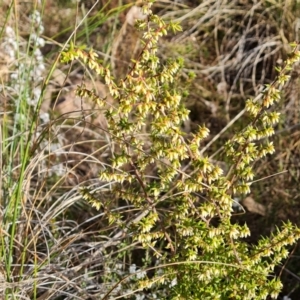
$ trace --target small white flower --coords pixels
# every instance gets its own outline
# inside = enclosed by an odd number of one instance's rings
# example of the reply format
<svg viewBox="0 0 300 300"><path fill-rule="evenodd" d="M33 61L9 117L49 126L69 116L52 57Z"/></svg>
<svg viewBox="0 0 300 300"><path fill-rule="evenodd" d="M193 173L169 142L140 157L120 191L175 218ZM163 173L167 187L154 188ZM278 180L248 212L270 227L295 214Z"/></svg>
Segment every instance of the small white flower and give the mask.
<svg viewBox="0 0 300 300"><path fill-rule="evenodd" d="M37 41L38 37L35 33L31 33L30 36L30 38L29 38L32 43L33 41L33 44L36 44L36 39Z"/></svg>
<svg viewBox="0 0 300 300"><path fill-rule="evenodd" d="M41 89L39 88L35 88L33 91L33 98L28 101L28 104L32 106L36 106L39 100L41 93Z"/></svg>
<svg viewBox="0 0 300 300"><path fill-rule="evenodd" d="M44 124L48 124L50 120L50 118L49 113L45 112L46 113L41 113L40 116L40 118Z"/></svg>
<svg viewBox="0 0 300 300"><path fill-rule="evenodd" d="M122 287L121 283L120 285L119 283L114 289L114 293L119 293L117 292L121 291ZM114 285L117 283L113 282Z"/></svg>
<svg viewBox="0 0 300 300"><path fill-rule="evenodd" d="M4 52L9 56L10 60L11 61L15 59L16 47L17 47L15 41L12 40L8 41L10 40L5 40L3 44L2 45Z"/></svg>
<svg viewBox="0 0 300 300"><path fill-rule="evenodd" d="M36 87L33 91L34 98L38 100L40 98L41 94L41 89L38 87Z"/></svg>
<svg viewBox="0 0 300 300"><path fill-rule="evenodd" d="M10 46L12 50L15 50L16 51L18 47L18 45L16 41L15 37L10 37L6 39L6 44Z"/></svg>
<svg viewBox="0 0 300 300"><path fill-rule="evenodd" d="M38 38L37 43L38 46L40 47L44 47L45 45L45 40L42 38Z"/></svg>
<svg viewBox="0 0 300 300"><path fill-rule="evenodd" d="M61 162L60 164L54 165L51 167L49 174L50 172L50 176L51 175L63 176L66 172L66 170L63 164Z"/></svg>
<svg viewBox="0 0 300 300"><path fill-rule="evenodd" d="M145 296L144 294L135 294L136 300L142 300L146 297Z"/></svg>
<svg viewBox="0 0 300 300"><path fill-rule="evenodd" d="M171 282L169 286L170 288L176 285L177 285L177 278L174 278Z"/></svg>
<svg viewBox="0 0 300 300"><path fill-rule="evenodd" d="M136 275L137 279L141 279L145 277L146 276L146 272L144 271L139 271Z"/></svg>
<svg viewBox="0 0 300 300"><path fill-rule="evenodd" d="M65 153L62 148L62 146L58 143L51 143L50 145L50 149L49 151L53 153L55 153L56 157L57 156L61 155Z"/></svg>
<svg viewBox="0 0 300 300"><path fill-rule="evenodd" d="M12 27L8 26L5 28L5 29L7 37L15 37L15 33Z"/></svg>
<svg viewBox="0 0 300 300"><path fill-rule="evenodd" d="M41 50L37 48L37 49L34 50L34 55L38 61L42 61L43 60L43 56Z"/></svg>
<svg viewBox="0 0 300 300"><path fill-rule="evenodd" d="M37 30L39 34L42 34L44 31L44 26L41 24L40 24Z"/></svg>
<svg viewBox="0 0 300 300"><path fill-rule="evenodd" d="M13 80L17 80L18 78L18 74L16 73L11 73L10 78Z"/></svg>
<svg viewBox="0 0 300 300"><path fill-rule="evenodd" d="M39 64L38 66L38 70L41 72L45 70L45 65L43 64Z"/></svg>
<svg viewBox="0 0 300 300"><path fill-rule="evenodd" d="M132 274L136 272L136 266L137 265L133 264L129 267L129 273Z"/></svg>
<svg viewBox="0 0 300 300"><path fill-rule="evenodd" d="M157 275L163 275L164 274L164 270L161 268L160 267L157 271Z"/></svg>
<svg viewBox="0 0 300 300"><path fill-rule="evenodd" d="M123 274L124 276L123 265L124 264L119 263L118 262L115 266L115 269L117 274L122 276Z"/></svg>
<svg viewBox="0 0 300 300"><path fill-rule="evenodd" d="M31 19L35 24L39 24L41 21L41 16L39 12L39 11L36 10L34 11L33 12L30 18L31 18Z"/></svg>
<svg viewBox="0 0 300 300"><path fill-rule="evenodd" d="M19 123L27 121L26 120L26 116L23 114L16 113L14 116L14 120L17 124L19 121Z"/></svg>

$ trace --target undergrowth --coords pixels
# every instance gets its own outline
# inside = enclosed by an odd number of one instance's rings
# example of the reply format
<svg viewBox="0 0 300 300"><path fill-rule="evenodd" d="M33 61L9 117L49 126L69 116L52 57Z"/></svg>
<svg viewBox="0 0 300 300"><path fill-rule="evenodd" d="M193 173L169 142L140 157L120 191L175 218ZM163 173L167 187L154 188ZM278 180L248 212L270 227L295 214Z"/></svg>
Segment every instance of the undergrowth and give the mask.
<svg viewBox="0 0 300 300"><path fill-rule="evenodd" d="M236 299L258 299L277 298L283 288L275 269L288 257L290 248L300 237L300 229L287 220L267 236L257 238L254 244L246 241L252 233L247 223L235 222L233 217L244 209L239 200L250 194L258 163L273 154L275 149L271 139L280 121L279 105L283 88L289 81L289 74L300 58L297 44L292 44L293 50L277 70L275 79L266 84L258 96L245 101L237 131L224 140L219 139L221 132L209 140L210 129L202 124L187 132L190 112L185 106L196 75L185 68L184 58L175 59L159 53L160 41L173 35L180 39L185 39L185 32L177 22L168 21L169 8L163 18L153 12L152 1L144 1L142 6L143 18L135 22L136 36L141 38L138 55L128 62L128 72L116 79L105 55L75 44L76 30L70 36L53 63L46 66L41 50L44 46L42 15L46 2L40 6L36 2L27 21L28 39L23 41L18 32L18 16L12 13L18 5L13 1L8 4L1 33L1 50L8 64L2 67L1 124L1 207L0 288L3 299ZM49 104L59 107L60 97L68 87L68 79L57 71L60 62L68 65L69 75L79 66L83 66L84 74L77 83L77 98L81 101L76 115L50 113ZM97 12L95 19L84 17L76 27L89 44L94 22L96 27L110 20L111 15L122 12L127 5L112 9L108 14ZM88 83L87 76L102 80L101 93ZM206 153L215 140L221 141L221 148L211 157ZM228 97L224 108L228 121L225 130L233 125ZM58 82L60 86L54 100L47 98ZM182 53L193 49L184 48ZM44 78L45 69L50 70Z"/></svg>

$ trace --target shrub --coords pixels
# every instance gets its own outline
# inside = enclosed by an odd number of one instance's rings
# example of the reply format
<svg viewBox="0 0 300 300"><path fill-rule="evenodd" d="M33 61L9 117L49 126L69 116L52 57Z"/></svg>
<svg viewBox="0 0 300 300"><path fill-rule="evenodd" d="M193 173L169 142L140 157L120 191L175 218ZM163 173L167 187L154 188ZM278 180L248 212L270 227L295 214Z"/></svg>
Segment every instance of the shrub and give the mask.
<svg viewBox="0 0 300 300"><path fill-rule="evenodd" d="M146 251L143 270L127 276L136 278L129 287L162 294L159 298L184 299L265 299L269 296L276 299L282 286L278 278L273 275L274 269L288 254L287 246L293 244L300 236L300 230L288 222L269 237L260 239L256 245L249 245L243 239L251 234L247 225L232 223L234 197L249 193L254 175L252 163L274 152L274 148L269 138L274 132L273 126L279 121L279 113L270 108L280 100L280 89L288 80L288 72L300 56L296 46L273 82L265 87L261 100L248 100L246 106L250 122L224 144L224 152L229 169L224 171L201 152L201 145L210 132L204 125L189 137L180 128L190 114L182 101L184 92L178 88L177 82L183 62L179 59L161 62L157 54L157 40L169 31L177 32L182 29L174 22L166 23L151 11L152 1L147 1L142 10L147 16L147 21L139 21L135 24L143 33L143 48L138 58L132 61L132 66L126 77L117 82L111 75L109 68L104 66L92 50L88 52L72 47L62 54L62 61L67 63L78 59L103 78L117 105L105 110L108 126L107 133L114 146L110 164L101 170L100 179L110 185L109 192L93 194L88 188L82 189L82 194L91 204L104 212L109 224L117 229L111 239L101 250L123 243L128 246L122 257L131 256L138 244ZM99 107L105 107L105 100L99 97L92 91L79 86L78 95L92 98ZM104 300L114 293L117 283L105 295ZM150 255L156 257L156 261L146 260ZM114 208L123 205L124 209L117 212ZM117 261L117 256L111 256L112 263ZM136 276L143 271L149 271L143 276ZM106 201L108 193L114 200ZM118 284L126 282L123 277Z"/></svg>

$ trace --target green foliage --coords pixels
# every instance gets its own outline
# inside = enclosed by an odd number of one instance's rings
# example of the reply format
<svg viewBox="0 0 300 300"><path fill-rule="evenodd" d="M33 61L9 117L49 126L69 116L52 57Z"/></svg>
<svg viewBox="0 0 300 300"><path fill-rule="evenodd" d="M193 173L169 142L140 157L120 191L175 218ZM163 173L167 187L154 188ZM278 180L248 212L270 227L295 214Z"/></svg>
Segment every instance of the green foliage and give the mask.
<svg viewBox="0 0 300 300"><path fill-rule="evenodd" d="M246 109L251 119L250 123L225 144L226 159L230 162L230 169L226 175L222 169L200 153L201 143L209 134L208 128L202 126L188 139L181 129L181 125L188 117L189 113L182 102L182 97L176 85L177 77L183 64L181 60L161 62L157 54L157 40L169 31L176 32L182 29L179 25L171 22L167 23L151 12L151 0L142 9L148 17L146 21L138 21L136 26L144 31L142 43L143 49L125 78L117 83L111 75L109 68L103 66L93 51L88 52L72 47L62 54L62 61L67 63L78 59L97 74L103 77L111 95L116 100L116 107L107 109L105 114L108 124L107 132L116 146L111 159L111 164L101 171L100 180L111 183L113 196L130 204L138 213L130 218L126 217L127 212L112 215L107 204L84 192L84 196L96 207L103 208L110 223L119 227L121 234L117 237L125 236L160 258L160 267L163 271L163 276L156 272L154 276L138 281L140 288L167 290L166 298L171 299L265 299L269 296L276 299L282 287L278 278L272 276L275 266L288 256L287 246L293 244L300 236L300 230L289 223L283 224L282 228L269 238L262 238L257 245L249 245L243 239L251 234L246 224L242 225L231 223L233 196L249 193L254 173L253 162L275 151L269 138L274 132L273 126L279 121L279 113L268 109L280 100L279 87L288 81L287 73L295 62L299 61L300 55L296 48L282 69L278 70L278 76L272 84L266 86L261 102L247 100ZM78 95L91 97L100 107L105 107L105 99L101 99L91 91L79 87Z"/></svg>

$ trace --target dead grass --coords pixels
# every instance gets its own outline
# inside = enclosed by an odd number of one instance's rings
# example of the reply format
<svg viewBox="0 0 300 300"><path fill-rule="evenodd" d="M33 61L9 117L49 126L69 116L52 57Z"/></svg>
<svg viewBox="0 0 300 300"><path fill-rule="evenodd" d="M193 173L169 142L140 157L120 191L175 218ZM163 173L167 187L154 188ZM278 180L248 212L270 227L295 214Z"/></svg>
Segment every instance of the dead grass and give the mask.
<svg viewBox="0 0 300 300"><path fill-rule="evenodd" d="M129 226L134 218L141 217L127 204L117 200L110 194L112 187L98 181L99 170L109 165L109 158L114 149L105 130L105 119L87 99L75 98L74 88L83 83L90 87L94 87L102 97L107 96L107 105L115 105L100 81L84 71L83 66L76 66L70 70L58 65L59 72L58 79L53 76L47 88L47 96L41 110L52 115L49 124L41 124L37 130L40 134L33 142L31 159L26 169L21 210L16 233L11 282L4 281L6 270L0 269L1 292L9 289L22 299L101 299L120 278L128 273L129 264L136 263L135 258L124 254L130 249L137 249L138 245L129 243L130 238L108 224L104 218L105 210L96 211L82 195L81 188L88 188L90 194L106 203L105 208L117 212L127 212ZM281 64L290 49L288 43L295 39L295 24L297 8L293 1L226 1L206 0L197 6L191 1L158 1L154 10L164 18L181 21L184 31L174 37L169 37L161 42L160 56L164 59L181 56L186 60L181 80L186 83L188 72L195 72L197 78L192 82L186 104L191 111L191 131L199 124L207 124L212 133L211 140L217 135L217 139L206 148L205 153L224 163L223 154L216 151L223 146L224 140L242 125L245 119L234 118L243 108L247 97L257 97L263 84L270 83L275 76L274 67ZM277 154L257 164L257 178L262 178L255 186L251 197L266 208L266 216L248 214L237 218L237 222L246 221L254 232L251 242L255 242L262 232L259 228L265 228L265 233L271 232L278 223L289 219L299 224L299 163L299 70L295 69L288 87L283 92L283 100L279 108L283 117L275 138ZM105 1L98 1L97 6L92 10L86 27L80 27L76 35L76 42L97 49L104 62L109 63L116 47L112 42L117 40L121 48L126 49L129 43L133 44L130 32L120 37L125 41L116 38L124 23L129 1L110 1L107 7ZM80 19L93 6L86 2L77 7L73 3L66 7L58 6L56 1L46 1L43 19L47 43L42 50L49 68L57 54L57 51ZM19 11L0 25L17 24L20 28L20 41L25 44L30 30L28 16L36 3L28 1L12 8ZM1 50L0 77L3 87L0 100L3 108L10 109L9 76L13 62L8 59L5 51ZM292 280L286 275L286 293L293 291L292 296L300 294L297 290L299 271L288 264L285 268L294 275ZM122 257L118 260L122 276L108 270L115 267L111 260L118 255ZM10 1L2 2L0 15L3 19ZM3 239L9 238L11 234L1 227ZM117 299L122 293L116 289L112 299ZM88 30L99 18L101 20L93 30ZM19 165L16 161L15 174L18 179ZM270 175L286 170L283 174L269 178ZM129 60L125 58L113 58L116 62ZM2 172L2 187L7 182ZM0 210L5 211L3 199ZM7 162L1 158L1 167ZM298 263L296 255L292 261Z"/></svg>

